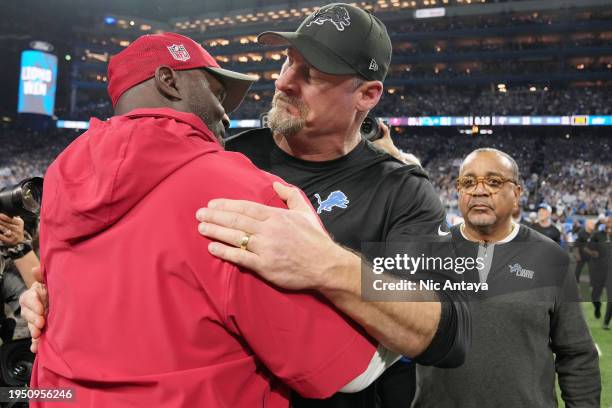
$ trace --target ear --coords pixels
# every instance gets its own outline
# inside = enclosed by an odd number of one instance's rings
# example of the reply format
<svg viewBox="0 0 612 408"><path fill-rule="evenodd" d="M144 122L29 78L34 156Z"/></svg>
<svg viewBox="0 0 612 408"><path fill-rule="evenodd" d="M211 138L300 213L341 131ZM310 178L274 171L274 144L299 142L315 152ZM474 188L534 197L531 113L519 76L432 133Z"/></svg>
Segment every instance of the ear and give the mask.
<svg viewBox="0 0 612 408"><path fill-rule="evenodd" d="M374 108L380 99L382 95L383 89L382 82L378 81L365 81L356 89L357 95L357 103L356 107L358 111L362 112L366 112Z"/></svg>
<svg viewBox="0 0 612 408"><path fill-rule="evenodd" d="M520 199L522 192L522 186L520 185L516 185L513 190L513 191L515 198L513 207L519 207L520 205Z"/></svg>
<svg viewBox="0 0 612 408"><path fill-rule="evenodd" d="M378 81L365 81L356 89L357 97L356 109L361 112L365 112L370 110L374 108L379 101L382 95L383 90L383 86L382 82Z"/></svg>
<svg viewBox="0 0 612 408"><path fill-rule="evenodd" d="M178 87L178 77L176 72L172 69L166 66L160 66L156 68L154 80L157 91L165 98L174 101L178 101L183 99Z"/></svg>

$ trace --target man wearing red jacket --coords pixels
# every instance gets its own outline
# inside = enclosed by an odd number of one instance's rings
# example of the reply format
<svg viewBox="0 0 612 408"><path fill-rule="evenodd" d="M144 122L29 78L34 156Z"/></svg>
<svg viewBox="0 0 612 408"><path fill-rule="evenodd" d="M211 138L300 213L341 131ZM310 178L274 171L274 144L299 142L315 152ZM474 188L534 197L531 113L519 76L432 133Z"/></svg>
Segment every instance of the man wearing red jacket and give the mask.
<svg viewBox="0 0 612 408"><path fill-rule="evenodd" d="M343 317L320 297L304 293L279 291L250 272L211 256L206 249L210 241L197 234L194 215L201 203L219 197L249 200L277 207L285 206L271 186L276 177L256 169L243 155L224 151L220 143L225 113L234 110L255 78L222 69L200 45L185 37L168 33L141 37L112 59L109 66L109 92L117 115L105 122L93 119L89 130L72 143L53 163L46 173L41 218L42 267L51 301L45 333L41 337L30 386L45 389L73 389L73 401L64 403L70 407L288 407L290 388L307 397L324 398L340 390L358 392L395 360ZM65 405L55 399L47 403L56 408ZM32 407L46 406L47 402L31 401Z"/></svg>

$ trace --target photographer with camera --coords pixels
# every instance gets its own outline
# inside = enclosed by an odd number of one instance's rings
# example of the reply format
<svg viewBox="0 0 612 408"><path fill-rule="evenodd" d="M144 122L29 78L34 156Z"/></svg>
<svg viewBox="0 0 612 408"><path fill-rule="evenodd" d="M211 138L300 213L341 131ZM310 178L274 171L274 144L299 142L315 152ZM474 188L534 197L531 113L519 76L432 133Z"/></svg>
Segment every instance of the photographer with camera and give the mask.
<svg viewBox="0 0 612 408"><path fill-rule="evenodd" d="M383 122L368 114L362 123L360 130L362 137L372 143L372 144L391 156L407 165L414 165L422 167L420 160L413 154L405 152L396 147L391 137L389 127Z"/></svg>
<svg viewBox="0 0 612 408"><path fill-rule="evenodd" d="M39 260L32 248L30 235L24 230L24 220L18 216L12 217L0 212L0 292L2 307L0 311L0 338L3 344L7 343L13 339L16 326L16 322L12 317L7 317L4 311L4 303L8 304L13 313L17 313L19 308L19 296L34 283L33 268L39 265ZM15 268L9 268L11 260ZM16 269L18 273L11 270Z"/></svg>
<svg viewBox="0 0 612 408"><path fill-rule="evenodd" d="M2 276L8 261L12 261L28 289L36 281L32 269L41 265L32 245L32 237L37 235L38 221L38 216L42 199L42 189L43 179L38 176L20 181L17 185L6 187L0 190L0 276Z"/></svg>
<svg viewBox="0 0 612 408"><path fill-rule="evenodd" d="M29 289L35 281L32 271L33 268L39 266L39 260L32 247L32 239L29 233L25 232L24 221L20 216L11 217L4 213L0 213L0 275L2 275L9 261L13 262L25 284Z"/></svg>
<svg viewBox="0 0 612 408"><path fill-rule="evenodd" d="M39 266L39 260L33 249L32 236L36 235L38 220L38 211L40 207L40 188L42 184L42 179L38 178L24 180L16 185L3 188L0 193L0 303L8 305L14 314L19 314L19 296L36 282L33 269ZM7 343L13 339L16 325L16 321L12 318L6 316L3 307L0 311L0 337L3 343Z"/></svg>

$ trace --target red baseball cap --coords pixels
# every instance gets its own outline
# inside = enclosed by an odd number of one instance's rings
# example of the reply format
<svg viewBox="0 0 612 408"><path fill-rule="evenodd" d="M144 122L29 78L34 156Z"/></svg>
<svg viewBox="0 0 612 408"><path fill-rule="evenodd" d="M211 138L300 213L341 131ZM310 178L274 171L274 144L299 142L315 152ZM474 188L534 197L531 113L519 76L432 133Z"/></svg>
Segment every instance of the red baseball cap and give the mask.
<svg viewBox="0 0 612 408"><path fill-rule="evenodd" d="M227 114L238 107L253 82L257 81L258 77L239 73L221 68L214 58L199 44L190 38L174 33L161 33L141 36L122 51L111 58L108 68L108 92L114 106L125 91L140 83L153 77L158 66L167 66L175 70L187 70L201 68L206 70L216 77L226 87L226 97L222 104Z"/></svg>

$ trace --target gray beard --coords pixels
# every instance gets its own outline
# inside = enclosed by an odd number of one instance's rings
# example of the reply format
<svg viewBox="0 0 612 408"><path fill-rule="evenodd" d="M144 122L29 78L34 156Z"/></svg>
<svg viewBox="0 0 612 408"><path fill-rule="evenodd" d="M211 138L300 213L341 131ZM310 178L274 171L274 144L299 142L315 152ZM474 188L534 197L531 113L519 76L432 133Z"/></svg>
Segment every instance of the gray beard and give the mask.
<svg viewBox="0 0 612 408"><path fill-rule="evenodd" d="M296 99L287 97L281 97L276 94L272 102L272 107L268 113L268 125L275 134L279 134L285 137L291 137L296 135L302 131L306 124L306 118L308 113L308 109ZM284 101L280 103L289 103L296 107L300 111L300 116L296 117L290 114L280 106L276 106L280 98Z"/></svg>
<svg viewBox="0 0 612 408"><path fill-rule="evenodd" d="M286 137L291 137L296 135L305 127L305 120L302 118L297 118L290 115L278 108L274 107L268 112L268 124L274 134L280 134Z"/></svg>

